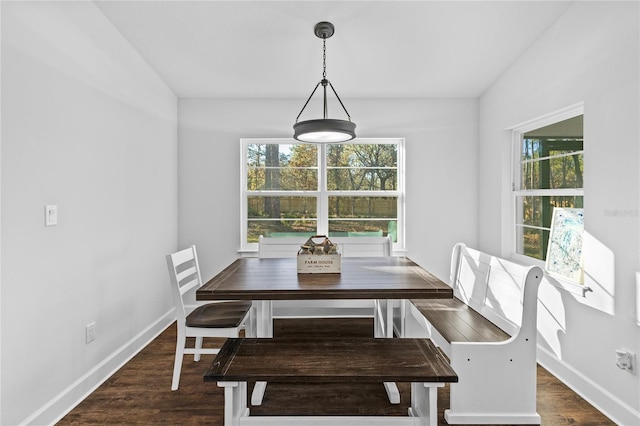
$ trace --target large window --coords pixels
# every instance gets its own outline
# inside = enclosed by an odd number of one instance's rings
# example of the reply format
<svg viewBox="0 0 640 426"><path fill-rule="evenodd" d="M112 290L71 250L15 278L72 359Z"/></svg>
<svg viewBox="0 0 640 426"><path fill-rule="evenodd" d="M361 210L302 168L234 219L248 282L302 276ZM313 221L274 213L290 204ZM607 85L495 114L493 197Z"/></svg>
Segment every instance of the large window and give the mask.
<svg viewBox="0 0 640 426"><path fill-rule="evenodd" d="M242 179L241 209L242 213L242 249L247 250L255 249L260 235L270 237L304 237L317 234L333 236L382 236L391 235L396 246L401 246L403 241L403 139L359 139L351 143L318 145L295 143L291 140L267 139L243 139L241 143Z"/></svg>
<svg viewBox="0 0 640 426"><path fill-rule="evenodd" d="M554 207L582 208L584 196L583 182L584 164L583 135L583 117L581 107L563 113L558 116L527 125L514 131L515 157L514 165L513 190L515 237L515 253L542 260L546 259L547 249Z"/></svg>

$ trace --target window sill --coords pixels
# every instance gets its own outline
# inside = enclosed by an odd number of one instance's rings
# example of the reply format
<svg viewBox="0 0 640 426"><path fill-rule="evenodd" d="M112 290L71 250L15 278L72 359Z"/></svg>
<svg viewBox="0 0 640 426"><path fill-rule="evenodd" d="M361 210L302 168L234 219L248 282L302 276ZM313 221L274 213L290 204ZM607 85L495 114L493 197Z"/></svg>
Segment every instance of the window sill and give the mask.
<svg viewBox="0 0 640 426"><path fill-rule="evenodd" d="M240 249L236 252L242 257L258 257L258 250L256 249ZM406 249L400 248L397 249L393 247L391 255L393 256L397 256L402 257L406 256L408 252Z"/></svg>
<svg viewBox="0 0 640 426"><path fill-rule="evenodd" d="M555 287L575 295L586 298L587 293L594 291L585 284L579 284L554 275L545 269L545 262L518 254L512 254L510 259L522 264L536 266L540 267L544 273L544 280Z"/></svg>
<svg viewBox="0 0 640 426"><path fill-rule="evenodd" d="M590 287L584 284L580 284L569 281L556 276L554 276L543 268L545 275L546 281L552 285L556 287L576 295L586 298L587 293L593 291Z"/></svg>

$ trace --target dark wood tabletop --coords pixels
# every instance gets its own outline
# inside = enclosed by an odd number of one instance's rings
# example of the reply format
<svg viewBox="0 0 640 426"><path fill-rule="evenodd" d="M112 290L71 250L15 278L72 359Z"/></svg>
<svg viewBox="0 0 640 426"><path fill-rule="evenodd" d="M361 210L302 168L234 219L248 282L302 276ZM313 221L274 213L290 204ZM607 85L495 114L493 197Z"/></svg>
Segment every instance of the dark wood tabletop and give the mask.
<svg viewBox="0 0 640 426"><path fill-rule="evenodd" d="M227 340L204 376L204 381L261 381L295 383L380 383L385 381L406 382L458 382L458 377L445 358L429 339L324 338L311 337L298 339L253 339L231 338Z"/></svg>
<svg viewBox="0 0 640 426"><path fill-rule="evenodd" d="M197 300L231 300L235 299L254 300L301 300L324 299L368 299L453 298L453 292L451 287L406 257L368 257L364 258L346 257L341 260L342 265L341 273L305 274L297 274L296 258L242 258L238 259L198 289L196 295Z"/></svg>

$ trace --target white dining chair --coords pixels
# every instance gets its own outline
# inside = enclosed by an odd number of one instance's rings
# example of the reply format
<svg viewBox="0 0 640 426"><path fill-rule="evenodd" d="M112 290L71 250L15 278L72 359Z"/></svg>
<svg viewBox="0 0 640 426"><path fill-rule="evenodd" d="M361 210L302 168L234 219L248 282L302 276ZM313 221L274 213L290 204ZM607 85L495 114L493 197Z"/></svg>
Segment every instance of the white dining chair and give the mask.
<svg viewBox="0 0 640 426"><path fill-rule="evenodd" d="M238 337L241 329L247 324L254 324L250 320L252 309L252 301L225 301L202 304L191 310L185 303L185 294L202 286L202 282L195 244L188 248L166 256L176 310L177 324L177 337L173 376L171 390L178 390L183 358L184 354L193 354L196 362L200 360L200 354L215 354L219 353L219 348L203 348L202 344L205 337L215 337L219 338ZM195 337L195 344L193 348L186 348L187 337Z"/></svg>

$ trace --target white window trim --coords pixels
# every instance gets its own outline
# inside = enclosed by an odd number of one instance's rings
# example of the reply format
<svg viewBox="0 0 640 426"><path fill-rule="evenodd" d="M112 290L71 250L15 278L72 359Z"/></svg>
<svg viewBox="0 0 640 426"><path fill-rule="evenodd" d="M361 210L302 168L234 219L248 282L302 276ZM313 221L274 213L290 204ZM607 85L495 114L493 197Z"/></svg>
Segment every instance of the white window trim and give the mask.
<svg viewBox="0 0 640 426"><path fill-rule="evenodd" d="M504 227L506 237L503 241L503 255L523 264L539 266L544 272L546 280L551 284L559 288L584 297L591 290L587 285L579 284L560 278L550 276L546 271L544 261L517 253L517 196L563 195L572 196L570 195L584 196L584 188L518 190L520 182L519 172L520 156L520 146L522 135L530 131L584 114L584 104L582 102L505 129L510 132L511 157L508 192L509 220Z"/></svg>
<svg viewBox="0 0 640 426"><path fill-rule="evenodd" d="M397 160L398 166L397 187L396 191L367 191L367 194L378 196L398 196L397 227L397 242L393 243L392 252L398 253L405 251L405 138L358 138L348 143L355 144L394 144L398 146ZM295 144L300 143L290 138L241 138L240 143L240 195L240 253L253 253L258 251L258 243L246 243L247 227L247 176L246 169L247 147L251 144ZM268 194L276 196L309 195L318 197L318 234L328 235L328 198L333 195L348 196L356 195L361 196L363 192L353 191L327 191L326 186L326 146L319 143L319 160L318 169L319 191L269 191Z"/></svg>

